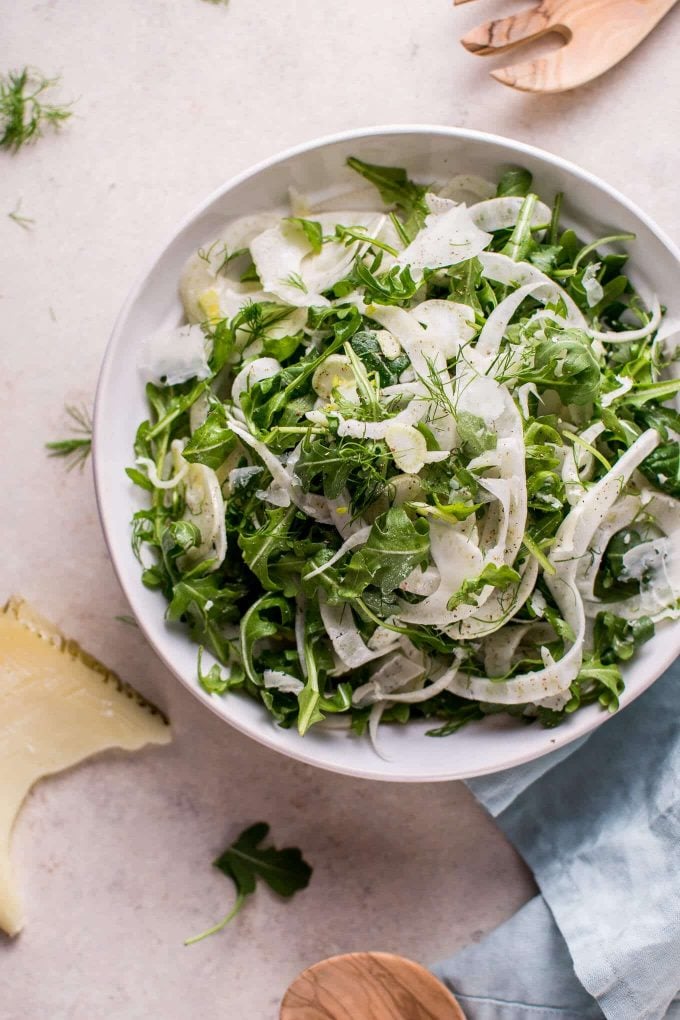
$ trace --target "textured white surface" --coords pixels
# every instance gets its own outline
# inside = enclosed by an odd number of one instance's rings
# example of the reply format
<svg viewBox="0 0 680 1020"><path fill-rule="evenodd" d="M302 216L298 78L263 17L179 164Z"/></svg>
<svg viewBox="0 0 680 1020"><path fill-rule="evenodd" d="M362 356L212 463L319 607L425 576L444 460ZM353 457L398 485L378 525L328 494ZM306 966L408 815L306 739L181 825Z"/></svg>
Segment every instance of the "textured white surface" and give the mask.
<svg viewBox="0 0 680 1020"><path fill-rule="evenodd" d="M133 1020L220 1015L228 1020L275 1020L280 994L299 968L332 953L352 949L388 949L430 962L497 924L530 894L530 880L516 857L461 786L388 787L322 774L273 754L223 727L170 678L135 630L113 619L126 611L100 536L89 472L65 474L62 463L44 459L42 443L64 432L63 403L91 400L101 355L117 311L130 285L179 218L226 178L276 150L321 133L380 122L440 122L494 131L544 146L591 169L630 194L678 240L677 158L667 139L680 114L675 38L680 27L677 9L625 64L575 94L541 98L516 94L488 79L489 63L465 54L456 39L478 21L510 7L494 0L454 11L446 0L232 0L228 8L197 0L117 0L106 5L64 0L2 1L2 69L30 64L64 76L62 95L77 98L75 116L63 133L13 157L0 153L0 413L3 441L0 514L3 557L0 597L21 593L102 659L170 711L177 736L172 747L133 757L111 755L42 784L29 799L15 835L15 858L26 896L27 930L12 944L0 938L1 1020ZM229 931L192 949L183 949L180 940L218 917L231 900L230 886L208 862L246 823L270 820L277 842L299 843L316 869L311 888L286 905L263 889ZM36 226L27 233L6 217L19 199Z"/></svg>

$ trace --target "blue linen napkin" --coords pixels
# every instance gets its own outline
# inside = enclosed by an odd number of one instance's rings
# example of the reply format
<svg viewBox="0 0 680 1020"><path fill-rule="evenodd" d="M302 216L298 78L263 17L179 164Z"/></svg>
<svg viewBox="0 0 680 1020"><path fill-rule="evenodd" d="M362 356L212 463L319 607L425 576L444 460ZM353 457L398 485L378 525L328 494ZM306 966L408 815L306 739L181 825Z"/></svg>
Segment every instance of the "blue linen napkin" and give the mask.
<svg viewBox="0 0 680 1020"><path fill-rule="evenodd" d="M646 693L586 739L529 764L492 776L471 780L468 784L527 862L542 893L483 940L432 968L457 996L469 1020L583 1020L605 1017L609 1020L655 1020L680 1016L680 659Z"/></svg>

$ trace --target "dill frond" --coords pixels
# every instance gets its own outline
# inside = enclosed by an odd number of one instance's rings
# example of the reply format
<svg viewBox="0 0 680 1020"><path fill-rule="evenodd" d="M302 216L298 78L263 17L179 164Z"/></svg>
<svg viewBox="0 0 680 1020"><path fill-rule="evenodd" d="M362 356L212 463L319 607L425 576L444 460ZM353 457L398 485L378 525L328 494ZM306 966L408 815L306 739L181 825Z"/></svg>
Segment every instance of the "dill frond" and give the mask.
<svg viewBox="0 0 680 1020"><path fill-rule="evenodd" d="M33 144L41 137L46 127L58 128L73 114L67 107L43 102L41 97L60 82L60 77L46 78L40 71L25 67L20 71L11 71L0 77L0 147L15 153L25 144Z"/></svg>

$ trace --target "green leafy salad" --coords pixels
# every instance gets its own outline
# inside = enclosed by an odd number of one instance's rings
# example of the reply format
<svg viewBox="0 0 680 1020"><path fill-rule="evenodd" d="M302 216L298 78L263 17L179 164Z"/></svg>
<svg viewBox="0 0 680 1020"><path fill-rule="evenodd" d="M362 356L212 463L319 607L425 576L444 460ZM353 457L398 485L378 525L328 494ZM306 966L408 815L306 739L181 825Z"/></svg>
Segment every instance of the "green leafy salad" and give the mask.
<svg viewBox="0 0 680 1020"><path fill-rule="evenodd" d="M358 187L343 199L314 206L292 192L290 215L267 212L238 219L189 260L179 286L188 324L145 337L139 366L147 384L149 418L138 427L131 480L148 492L148 505L133 515L133 544L143 566L143 583L166 596L168 622L186 627L198 646L198 682L215 697L246 691L282 726L345 725L374 736L379 723L429 718L433 737L453 733L467 722L500 712L554 726L587 703L614 710L624 686L620 667L665 619L680 616L680 416L671 405L680 383L673 373L675 331L655 297L643 302L627 275L622 233L587 242L561 222L561 194L548 207L531 190L531 174L514 168L495 185L466 174L439 185L414 183L404 170L351 160Z"/></svg>

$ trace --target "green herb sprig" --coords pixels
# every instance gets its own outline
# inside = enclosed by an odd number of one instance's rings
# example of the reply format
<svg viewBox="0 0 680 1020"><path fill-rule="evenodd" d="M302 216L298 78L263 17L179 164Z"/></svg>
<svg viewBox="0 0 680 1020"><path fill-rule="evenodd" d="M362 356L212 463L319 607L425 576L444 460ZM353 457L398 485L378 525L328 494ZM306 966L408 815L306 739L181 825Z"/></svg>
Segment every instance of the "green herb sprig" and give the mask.
<svg viewBox="0 0 680 1020"><path fill-rule="evenodd" d="M278 849L272 846L262 848L261 844L268 834L270 827L266 822L258 822L243 831L238 837L212 864L235 884L237 896L234 906L224 919L205 931L184 941L185 946L192 945L224 929L241 910L247 897L255 892L258 878L264 881L273 891L286 898L290 898L298 891L307 887L312 874L312 867L303 859L300 849L293 847Z"/></svg>
<svg viewBox="0 0 680 1020"><path fill-rule="evenodd" d="M72 111L66 106L44 102L44 94L60 83L60 77L47 78L41 72L25 66L21 71L11 71L0 77L0 147L15 153L25 145L34 143L43 135L45 128L59 129L63 123L72 116Z"/></svg>
<svg viewBox="0 0 680 1020"><path fill-rule="evenodd" d="M91 452L92 442L92 419L90 411L84 406L66 405L66 413L73 423L72 428L76 435L69 438L49 442L45 444L50 457L60 457L65 459L69 470L76 466L83 467Z"/></svg>

